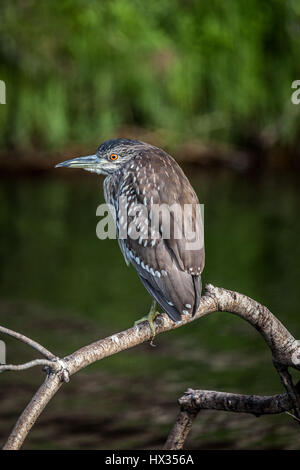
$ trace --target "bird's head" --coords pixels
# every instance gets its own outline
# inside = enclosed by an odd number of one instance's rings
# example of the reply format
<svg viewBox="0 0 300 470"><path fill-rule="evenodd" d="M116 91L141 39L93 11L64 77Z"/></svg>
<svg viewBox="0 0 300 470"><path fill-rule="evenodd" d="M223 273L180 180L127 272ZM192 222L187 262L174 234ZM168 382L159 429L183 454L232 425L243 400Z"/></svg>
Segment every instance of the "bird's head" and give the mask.
<svg viewBox="0 0 300 470"><path fill-rule="evenodd" d="M138 154L142 147L147 145L140 141L120 138L106 141L99 146L95 154L87 156L74 158L60 163L54 167L58 167L81 168L94 173L107 175L112 174L119 169Z"/></svg>

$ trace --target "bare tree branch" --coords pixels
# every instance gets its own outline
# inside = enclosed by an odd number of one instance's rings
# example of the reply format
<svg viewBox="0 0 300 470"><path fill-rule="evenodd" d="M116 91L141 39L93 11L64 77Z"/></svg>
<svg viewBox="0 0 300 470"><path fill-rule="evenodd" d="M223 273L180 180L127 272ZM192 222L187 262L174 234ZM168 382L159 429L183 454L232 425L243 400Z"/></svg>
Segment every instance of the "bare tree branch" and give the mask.
<svg viewBox="0 0 300 470"><path fill-rule="evenodd" d="M292 409L293 403L287 393L279 394L268 396L237 394L225 392L188 389L178 401L179 404L182 410L193 412L205 409L216 410L220 410L232 412L247 413L257 416L268 414L278 414ZM300 391L300 381L297 385L298 391Z"/></svg>
<svg viewBox="0 0 300 470"><path fill-rule="evenodd" d="M168 437L163 449L168 450L172 450L183 449L184 444L188 435L190 431L194 420L198 413L198 411L181 410L178 414L174 425Z"/></svg>
<svg viewBox="0 0 300 470"><path fill-rule="evenodd" d="M16 423L6 443L3 448L3 450L19 450L24 440L39 416L53 396L58 391L62 384L62 382L59 376L55 374L51 374L46 377L44 382L40 387L23 412Z"/></svg>
<svg viewBox="0 0 300 470"><path fill-rule="evenodd" d="M174 450L182 449L193 422L198 413L203 409L210 410L218 410L242 413L249 413L258 416L269 414L277 414L287 412L293 408L294 404L288 393L269 396L247 395L213 391L188 389L182 397L178 401L180 407L180 411L163 449ZM300 381L296 387L298 393L300 390Z"/></svg>
<svg viewBox="0 0 300 470"><path fill-rule="evenodd" d="M4 365L0 365L0 372L9 371L20 371L28 369L37 366L42 366L40 365L51 367L53 366L53 361L45 360L47 359L36 359L23 364L15 365L10 365L6 364Z"/></svg>
<svg viewBox="0 0 300 470"><path fill-rule="evenodd" d="M57 357L44 347L35 341L29 338L24 335L9 329L2 326L0 326L0 332L4 333L13 337L27 344L32 347L36 350L38 351L44 356L51 361L55 359Z"/></svg>
<svg viewBox="0 0 300 470"><path fill-rule="evenodd" d="M242 294L224 289L215 287L207 284L205 293L215 299L218 311L226 311L238 315L249 323L258 330L265 340L270 348L272 354L273 360L279 364L289 367L290 366L300 370L300 347L299 343L275 316L267 308L256 301Z"/></svg>
<svg viewBox="0 0 300 470"><path fill-rule="evenodd" d="M285 372L289 366L300 371L300 348L299 343L273 314L264 306L244 295L211 285L207 285L203 296L200 302L199 308L194 317L185 316L181 322L175 323L165 314L158 315L155 321L156 335L174 329L216 311L225 311L236 314L247 321L260 332L270 348L274 364L279 365ZM148 322L144 322L124 331L95 342L78 350L62 359L58 360L54 356L57 366L53 367L53 361L45 381L22 413L6 443L3 449L19 449L38 417L45 407L61 386L63 381L67 381L69 377L94 362L105 358L148 341L152 339L152 333ZM294 408L297 412L296 394L290 383L284 382L283 384L287 390L290 399L294 404ZM191 422L190 416L185 416L186 420L182 427L188 432Z"/></svg>

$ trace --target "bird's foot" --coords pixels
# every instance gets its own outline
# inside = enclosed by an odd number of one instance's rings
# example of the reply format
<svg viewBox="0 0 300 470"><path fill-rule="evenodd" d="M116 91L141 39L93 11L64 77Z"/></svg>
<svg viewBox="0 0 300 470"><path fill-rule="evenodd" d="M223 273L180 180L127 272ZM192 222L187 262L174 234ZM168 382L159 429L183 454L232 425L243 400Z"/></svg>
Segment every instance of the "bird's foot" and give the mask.
<svg viewBox="0 0 300 470"><path fill-rule="evenodd" d="M135 326L145 321L148 321L152 334L151 340L150 341L150 345L154 347L156 346L153 342L153 341L155 337L155 330L154 321L157 315L159 315L160 312L156 311L156 301L153 301L148 315L143 317L135 322L134 324Z"/></svg>

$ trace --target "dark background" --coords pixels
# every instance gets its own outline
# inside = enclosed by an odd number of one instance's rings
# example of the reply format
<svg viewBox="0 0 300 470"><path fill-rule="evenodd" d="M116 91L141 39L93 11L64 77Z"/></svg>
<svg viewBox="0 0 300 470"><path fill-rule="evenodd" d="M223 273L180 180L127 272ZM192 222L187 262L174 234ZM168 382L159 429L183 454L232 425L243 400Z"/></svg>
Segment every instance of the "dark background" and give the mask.
<svg viewBox="0 0 300 470"><path fill-rule="evenodd" d="M300 337L299 312L300 253L299 242L299 151L300 105L291 104L292 82L300 78L300 4L296 1L179 1L143 2L135 0L41 2L26 0L0 3L0 79L6 82L6 104L0 106L0 324L30 336L61 357L93 341L124 329L149 311L151 300L132 268L127 268L115 240L96 239L96 208L103 200L102 177L73 170L53 170L54 163L79 155L92 153L103 140L114 137L135 137L165 148L181 163L205 208L206 264L203 281L239 291L268 306L296 337ZM217 313L156 338L157 348L143 345L92 365L72 378L50 403L25 442L24 449L136 449L161 447L177 414L176 400L188 387L270 395L282 391L266 345L256 331L240 319L225 313ZM220 412L201 412L187 441L187 448L240 449L299 449L298 429L288 415L257 418ZM3 443L18 416L44 377L39 368L19 373L6 373L0 375L0 438ZM7 344L7 363L18 363L37 357L35 352L19 342L1 335Z"/></svg>

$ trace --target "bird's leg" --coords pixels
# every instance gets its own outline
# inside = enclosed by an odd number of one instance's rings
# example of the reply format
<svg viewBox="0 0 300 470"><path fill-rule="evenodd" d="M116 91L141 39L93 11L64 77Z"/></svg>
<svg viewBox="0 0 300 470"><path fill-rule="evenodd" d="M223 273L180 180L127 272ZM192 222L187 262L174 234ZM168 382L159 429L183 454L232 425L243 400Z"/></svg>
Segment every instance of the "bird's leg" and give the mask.
<svg viewBox="0 0 300 470"><path fill-rule="evenodd" d="M155 300L153 300L152 303L150 310L147 316L145 316L140 319L136 321L135 321L134 325L136 325L145 321L148 321L152 334L151 340L150 343L151 346L155 346L153 343L153 342L155 335L155 330L154 321L157 315L159 315L159 313L156 309L157 304Z"/></svg>

